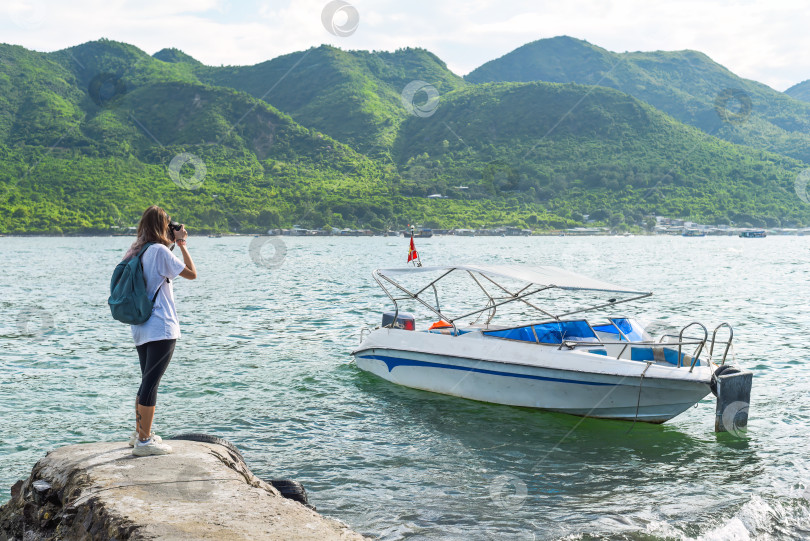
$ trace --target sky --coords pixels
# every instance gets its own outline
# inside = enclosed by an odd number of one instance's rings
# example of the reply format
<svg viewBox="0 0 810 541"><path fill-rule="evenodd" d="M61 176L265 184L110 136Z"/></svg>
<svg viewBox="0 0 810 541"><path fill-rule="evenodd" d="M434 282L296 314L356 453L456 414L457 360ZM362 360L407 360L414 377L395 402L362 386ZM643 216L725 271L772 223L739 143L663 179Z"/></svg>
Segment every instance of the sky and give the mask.
<svg viewBox="0 0 810 541"><path fill-rule="evenodd" d="M694 0L672 1L646 0L280 0L4 0L0 6L0 41L40 51L53 51L104 37L133 44L150 54L166 47L176 47L208 65L237 65L252 64L325 43L344 49L393 50L403 47L424 47L440 57L459 76L530 41L562 35L577 37L615 52L696 49L743 77L759 81L781 91L810 77L810 34L807 30L810 14L805 0Z"/></svg>

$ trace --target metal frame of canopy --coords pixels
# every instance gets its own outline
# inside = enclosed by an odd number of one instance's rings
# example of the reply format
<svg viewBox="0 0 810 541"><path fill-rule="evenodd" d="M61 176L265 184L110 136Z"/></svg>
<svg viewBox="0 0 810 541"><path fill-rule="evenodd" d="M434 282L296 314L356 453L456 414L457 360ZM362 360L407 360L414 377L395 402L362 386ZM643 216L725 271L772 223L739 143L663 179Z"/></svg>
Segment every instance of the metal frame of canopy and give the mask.
<svg viewBox="0 0 810 541"><path fill-rule="evenodd" d="M452 325L454 335L458 335L458 330L454 321L490 310L490 314L486 322L487 326L494 317L498 307L513 302L519 301L553 319L559 321L562 317L649 297L653 293L632 290L590 278L554 267L503 266L490 265L459 265L440 267L410 267L390 269L377 269L371 273L373 278L394 304L395 312L392 326L396 323L399 311L398 301L410 300L418 302L435 314ZM484 308L451 318L441 312L436 284L455 271L466 272L485 294L489 301ZM631 294L631 297L624 299L610 299L608 302L555 315L529 302L526 298L549 289L592 291ZM415 293L392 278L388 275L425 273L426 272L441 272L440 276L436 278ZM493 277L504 277L528 284L514 293L496 281ZM496 297L490 294L475 274L490 282L508 296ZM429 289L433 289L436 304L434 308L420 296ZM395 297L382 281L384 280L407 296Z"/></svg>
<svg viewBox="0 0 810 541"><path fill-rule="evenodd" d="M519 301L556 321L563 317L649 297L653 293L632 290L593 279L554 267L460 265L441 267L409 267L394 269L376 269L371 275L394 304L395 312L391 326L396 324L399 311L398 301L407 300L417 301L440 318L452 325L454 335L458 336L458 329L454 321L491 310L486 322L487 326L494 317L498 307L513 302ZM486 307L452 318L445 315L440 308L436 284L455 271L466 272L488 298ZM607 302L558 314L552 314L525 299L530 296L551 289L575 290L630 294L626 299L611 299ZM696 345L690 368L690 373L708 340L707 328L698 322L692 322L680 331L677 342L664 342L647 341L633 342L634 345L677 346L678 366L682 366L681 353L683 345ZM415 293L385 274L411 274L431 272L442 272L439 276ZM492 276L499 276L529 283L515 293L494 280ZM490 282L509 296L494 297L486 289L476 274ZM698 324L704 331L704 338L684 338L684 330ZM622 345L623 349L616 358L621 358L629 345L630 341L610 342L599 340L598 345ZM419 296L433 288L436 308ZM381 280L385 281L404 293L405 297L394 297ZM540 284L528 281L540 276L546 281L555 280L562 284ZM719 342L726 345L721 364L725 363L733 335L733 331L727 342ZM722 322L715 330L712 336L712 351L715 345L717 331L724 326L731 327ZM537 325L543 322L533 322L505 328L499 330ZM582 344L565 342L559 345L572 349ZM710 351L709 363L713 355ZM533 285L538 287L530 290Z"/></svg>

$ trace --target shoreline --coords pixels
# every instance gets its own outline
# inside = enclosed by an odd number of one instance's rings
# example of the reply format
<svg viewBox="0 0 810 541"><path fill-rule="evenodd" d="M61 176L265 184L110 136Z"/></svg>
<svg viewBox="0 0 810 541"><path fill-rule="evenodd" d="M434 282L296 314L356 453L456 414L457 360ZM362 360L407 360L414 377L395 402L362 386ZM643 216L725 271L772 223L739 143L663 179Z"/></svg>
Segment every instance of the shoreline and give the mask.
<svg viewBox="0 0 810 541"><path fill-rule="evenodd" d="M688 237L700 238L705 237L739 237L742 230L734 230L729 232L717 233L708 233L704 235L683 235L679 232L653 232L613 233L609 232L591 233L551 231L537 231L529 235L515 235L481 234L472 235L462 234L434 234L430 237L413 236L416 240L423 240L435 237L480 238L521 238L544 237ZM277 234L255 233L231 233L215 234L202 233L189 236L197 239L204 238L273 237L310 238L410 238L410 235L362 234ZM0 238L135 238L135 234L70 233L66 234L37 233L0 233ZM766 237L799 237L810 236L810 231L792 231L766 230Z"/></svg>

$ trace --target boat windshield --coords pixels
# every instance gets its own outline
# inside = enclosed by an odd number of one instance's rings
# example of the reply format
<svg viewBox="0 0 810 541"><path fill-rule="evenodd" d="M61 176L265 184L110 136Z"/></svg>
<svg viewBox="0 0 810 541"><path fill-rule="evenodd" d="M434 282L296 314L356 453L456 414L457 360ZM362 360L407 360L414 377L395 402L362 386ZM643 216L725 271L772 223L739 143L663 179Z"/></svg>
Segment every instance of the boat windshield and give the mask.
<svg viewBox="0 0 810 541"><path fill-rule="evenodd" d="M574 320L572 321L559 321L530 325L507 329L488 331L483 331L484 335L513 340L549 344L560 344L564 341L587 342L599 342L599 340L586 320Z"/></svg>

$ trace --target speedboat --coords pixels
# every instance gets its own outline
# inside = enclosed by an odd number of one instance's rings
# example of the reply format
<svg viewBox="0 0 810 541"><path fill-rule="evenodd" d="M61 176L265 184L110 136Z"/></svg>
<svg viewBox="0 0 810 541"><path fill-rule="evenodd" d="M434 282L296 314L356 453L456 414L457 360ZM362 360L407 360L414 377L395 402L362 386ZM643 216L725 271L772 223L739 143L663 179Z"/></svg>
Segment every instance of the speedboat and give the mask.
<svg viewBox="0 0 810 541"><path fill-rule="evenodd" d="M407 387L491 403L541 409L589 417L663 423L684 412L712 392L715 371L725 364L734 333L726 322L716 326L710 341L707 328L696 321L682 328L678 334L666 334L654 339L634 317L610 314L618 304L650 297L653 293L619 286L555 267L539 266L466 264L449 266L378 269L371 274L393 304L393 310L382 314L382 325L361 336L361 344L352 352L357 366L386 380ZM480 300L471 310L456 300L442 307L439 290L471 299L473 292ZM403 303L414 304L430 315L422 324L413 313L399 310ZM582 313L597 313L598 319L585 319ZM590 299L586 306L572 306L584 299ZM728 339L716 340L719 329Z"/></svg>

